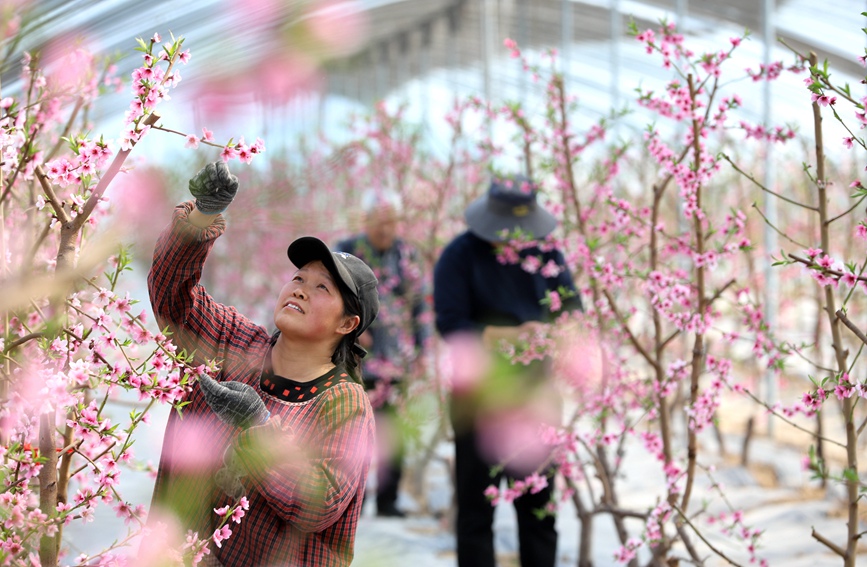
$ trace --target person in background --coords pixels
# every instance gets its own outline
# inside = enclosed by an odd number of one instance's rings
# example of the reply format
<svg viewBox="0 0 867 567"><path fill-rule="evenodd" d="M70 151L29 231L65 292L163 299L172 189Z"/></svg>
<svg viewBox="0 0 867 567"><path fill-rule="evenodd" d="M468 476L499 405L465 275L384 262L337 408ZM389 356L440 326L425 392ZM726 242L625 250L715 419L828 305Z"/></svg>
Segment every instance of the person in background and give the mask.
<svg viewBox="0 0 867 567"><path fill-rule="evenodd" d="M274 566L347 567L353 559L357 523L362 506L375 435L373 412L361 382L358 337L376 318L379 306L376 277L367 265L349 254L330 251L322 241L311 236L296 239L288 246L288 258L297 269L288 281L280 282L274 313L274 334L209 295L199 281L206 259L226 225L222 213L234 199L239 182L222 161L208 164L191 179L188 187L195 199L178 205L156 245L148 285L152 308L161 328L168 327L174 345L196 355L192 364L205 364L214 359L220 367L212 378L204 375L186 396L183 416L173 411L166 427L151 510L173 514L182 529L206 541L220 525L215 511L247 500L250 506L239 524L232 523L229 539L215 541L202 565L227 567ZM230 529L228 523L220 532L223 538Z"/></svg>
<svg viewBox="0 0 867 567"><path fill-rule="evenodd" d="M520 480L541 468L545 478L539 491L529 491L514 500L518 526L519 557L522 567L553 567L556 563L557 536L554 514L536 514L547 509L552 496L553 471L546 463L549 455L538 436L541 423L547 419L559 425L560 409L547 382L549 361L535 361L527 365L511 364L497 352L504 343L514 346L558 315L542 303L552 291L564 296L563 311L581 310L580 301L561 252L543 240L556 228L556 219L536 202L536 187L524 176L494 177L486 194L469 205L464 214L469 229L455 237L444 249L434 268L434 305L436 328L448 345L470 344L486 363L454 362L456 373L478 372L452 384L449 412L455 440L455 462L457 562L460 567L495 567L493 532L494 507L484 492L491 485L498 486L503 479ZM522 249L514 262L498 260L499 245L518 233L539 243ZM528 265L545 266L544 270L527 271ZM537 262L524 262L529 256L536 256ZM528 442L515 445L522 438Z"/></svg>
<svg viewBox="0 0 867 567"><path fill-rule="evenodd" d="M406 513L397 506L398 492L411 424L399 418L399 406L405 398L408 375L423 372L424 349L427 338L431 335L430 312L426 299L427 293L416 249L398 236L398 220L401 204L399 194L387 189L370 189L363 194L361 203L364 232L338 242L334 249L353 254L369 265L377 276L379 283L380 312L378 318L358 340L369 352L364 361L364 383L375 411L377 432L376 487L377 516L404 517Z"/></svg>

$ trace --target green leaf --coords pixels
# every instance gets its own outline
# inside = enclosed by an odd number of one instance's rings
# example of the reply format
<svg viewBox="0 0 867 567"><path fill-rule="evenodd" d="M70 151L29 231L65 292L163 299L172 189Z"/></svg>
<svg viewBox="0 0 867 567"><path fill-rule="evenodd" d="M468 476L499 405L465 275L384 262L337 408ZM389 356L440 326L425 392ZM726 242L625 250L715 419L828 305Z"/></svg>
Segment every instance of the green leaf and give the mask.
<svg viewBox="0 0 867 567"><path fill-rule="evenodd" d="M848 482L857 484L859 481L859 476L856 470L851 468L847 468L842 471L843 478L845 478Z"/></svg>

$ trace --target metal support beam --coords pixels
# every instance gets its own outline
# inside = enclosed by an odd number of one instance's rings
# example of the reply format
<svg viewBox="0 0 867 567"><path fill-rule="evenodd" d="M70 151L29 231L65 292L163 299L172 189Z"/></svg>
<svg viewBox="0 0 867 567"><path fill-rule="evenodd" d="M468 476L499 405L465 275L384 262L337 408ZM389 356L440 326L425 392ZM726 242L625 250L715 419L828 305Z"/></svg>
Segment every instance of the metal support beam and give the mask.
<svg viewBox="0 0 867 567"><path fill-rule="evenodd" d="M611 106L616 110L620 105L620 75L621 65L620 56L621 40L623 33L622 15L620 9L620 0L610 0L610 62L609 66L611 74L610 87Z"/></svg>
<svg viewBox="0 0 867 567"><path fill-rule="evenodd" d="M561 0L561 41L560 56L561 70L564 76L564 84L567 88L567 93L569 80L571 73L570 69L571 65L571 45L573 41L573 2L570 0Z"/></svg>
<svg viewBox="0 0 867 567"><path fill-rule="evenodd" d="M774 228L777 224L777 200L766 191L764 197L764 205L766 220L764 234L766 252L764 269L765 275L765 316L768 327L772 332L777 323L779 289L778 272L772 265L770 255L777 250L778 237ZM766 68L771 64L776 32L774 18L774 0L763 0L763 60ZM773 116L773 81L765 80L763 86L763 121L767 130L771 131ZM774 190L775 182L774 150L773 142L764 143L765 149L764 185L770 190ZM768 368L765 372L765 401L772 406L778 398L776 373ZM774 428L774 419L768 418L768 435L772 437Z"/></svg>

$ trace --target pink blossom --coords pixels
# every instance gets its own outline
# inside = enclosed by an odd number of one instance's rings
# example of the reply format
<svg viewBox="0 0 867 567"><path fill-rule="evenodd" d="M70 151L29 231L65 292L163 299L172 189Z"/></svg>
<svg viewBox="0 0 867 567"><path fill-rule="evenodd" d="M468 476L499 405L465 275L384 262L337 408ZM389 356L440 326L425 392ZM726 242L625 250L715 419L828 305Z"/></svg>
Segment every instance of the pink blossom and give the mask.
<svg viewBox="0 0 867 567"><path fill-rule="evenodd" d="M812 101L817 103L821 106L825 106L834 105L836 102L836 97L831 97L825 94L813 93L811 97Z"/></svg>
<svg viewBox="0 0 867 567"><path fill-rule="evenodd" d="M234 158L238 156L237 150L232 146L227 145L222 149L220 156L223 161L227 162Z"/></svg>
<svg viewBox="0 0 867 567"><path fill-rule="evenodd" d="M835 396L841 401L845 399L851 398L855 391L853 387L849 384L839 383L841 384L836 385L834 391Z"/></svg>
<svg viewBox="0 0 867 567"><path fill-rule="evenodd" d="M831 269L835 262L833 258L826 254L820 258L816 262L816 264L823 268L827 269Z"/></svg>
<svg viewBox="0 0 867 567"><path fill-rule="evenodd" d="M491 485L486 488L484 492L485 497L490 501L493 506L495 506L500 502L499 489L495 486Z"/></svg>
<svg viewBox="0 0 867 567"><path fill-rule="evenodd" d="M239 143L237 147L237 155L240 160L241 161L247 164L251 163L253 158L253 153L248 146Z"/></svg>
<svg viewBox="0 0 867 567"><path fill-rule="evenodd" d="M222 541L227 540L232 534L232 530L227 523L220 528L215 531L212 537L214 544L218 547L222 547Z"/></svg>
<svg viewBox="0 0 867 567"><path fill-rule="evenodd" d="M521 264L522 269L529 273L533 274L537 272L541 266L541 261L539 257L534 255L528 255Z"/></svg>
<svg viewBox="0 0 867 567"><path fill-rule="evenodd" d="M562 301L560 295L557 291L549 291L550 307L550 311L555 313L560 311L562 308Z"/></svg>
<svg viewBox="0 0 867 567"><path fill-rule="evenodd" d="M541 275L547 278L554 278L558 276L561 272L561 268L554 260L549 260L540 270Z"/></svg>
<svg viewBox="0 0 867 567"><path fill-rule="evenodd" d="M245 515L245 511L247 508L240 506L236 506L231 515L231 520L236 523L240 524L241 520Z"/></svg>

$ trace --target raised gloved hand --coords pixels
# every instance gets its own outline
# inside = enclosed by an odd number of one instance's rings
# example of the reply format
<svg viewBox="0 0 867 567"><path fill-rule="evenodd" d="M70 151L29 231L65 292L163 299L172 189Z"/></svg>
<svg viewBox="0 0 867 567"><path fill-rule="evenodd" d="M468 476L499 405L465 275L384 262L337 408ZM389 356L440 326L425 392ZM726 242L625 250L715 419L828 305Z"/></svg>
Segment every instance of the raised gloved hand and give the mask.
<svg viewBox="0 0 867 567"><path fill-rule="evenodd" d="M253 387L243 383L232 381L218 382L206 376L200 376L199 383L206 401L222 421L237 427L245 428L262 424L269 418L270 414L261 398Z"/></svg>
<svg viewBox="0 0 867 567"><path fill-rule="evenodd" d="M239 186L237 177L229 172L228 166L223 160L207 164L189 180L189 191L196 199L195 205L200 212L211 215L220 213L226 210L234 198Z"/></svg>

